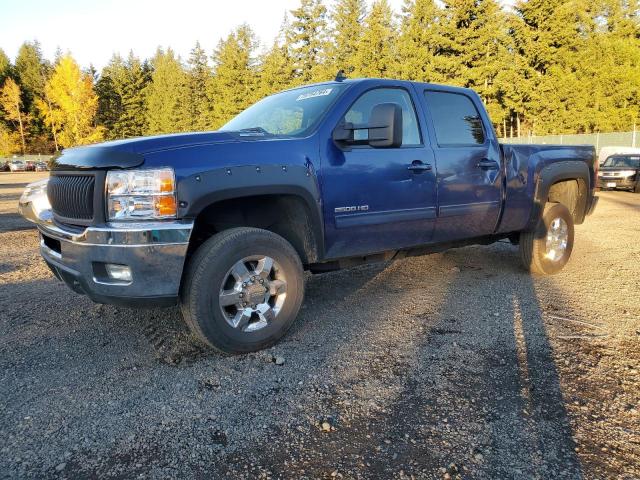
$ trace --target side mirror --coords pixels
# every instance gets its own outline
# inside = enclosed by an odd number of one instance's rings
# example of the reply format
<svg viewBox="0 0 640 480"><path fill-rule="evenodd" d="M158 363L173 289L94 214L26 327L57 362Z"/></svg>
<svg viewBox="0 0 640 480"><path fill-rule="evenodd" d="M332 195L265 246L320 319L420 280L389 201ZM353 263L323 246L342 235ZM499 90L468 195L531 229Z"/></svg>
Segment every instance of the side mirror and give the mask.
<svg viewBox="0 0 640 480"><path fill-rule="evenodd" d="M373 107L368 127L369 131L369 145L376 148L396 148L402 145L403 120L402 115L402 109L398 104L392 103L383 103Z"/></svg>
<svg viewBox="0 0 640 480"><path fill-rule="evenodd" d="M392 103L384 103L373 106L368 124L354 124L350 122L343 122L334 129L333 134L333 141L347 145L356 144L367 144L375 148L387 148L400 147L402 144L402 134L403 128L402 109L398 104ZM368 130L367 140L356 140L354 132L357 130Z"/></svg>

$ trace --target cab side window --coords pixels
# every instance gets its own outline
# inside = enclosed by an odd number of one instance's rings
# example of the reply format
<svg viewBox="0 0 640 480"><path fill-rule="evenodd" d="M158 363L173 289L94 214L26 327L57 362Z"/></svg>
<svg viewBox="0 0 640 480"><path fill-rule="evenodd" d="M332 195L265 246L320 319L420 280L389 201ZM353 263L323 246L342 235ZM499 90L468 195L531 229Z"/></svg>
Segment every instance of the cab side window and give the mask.
<svg viewBox="0 0 640 480"><path fill-rule="evenodd" d="M415 146L421 144L421 138L416 113L410 95L406 90L398 88L378 88L366 92L359 97L346 114L344 118L345 122L349 122L355 124L364 124L368 123L373 107L378 104L385 103L395 103L401 106L403 117L403 131L402 146ZM356 141L366 141L368 136L368 131L366 130L354 130L354 137Z"/></svg>
<svg viewBox="0 0 640 480"><path fill-rule="evenodd" d="M425 95L428 108L431 114L438 145L447 147L481 145L485 143L485 135L482 120L475 106L470 98L462 94L438 91L426 91Z"/></svg>

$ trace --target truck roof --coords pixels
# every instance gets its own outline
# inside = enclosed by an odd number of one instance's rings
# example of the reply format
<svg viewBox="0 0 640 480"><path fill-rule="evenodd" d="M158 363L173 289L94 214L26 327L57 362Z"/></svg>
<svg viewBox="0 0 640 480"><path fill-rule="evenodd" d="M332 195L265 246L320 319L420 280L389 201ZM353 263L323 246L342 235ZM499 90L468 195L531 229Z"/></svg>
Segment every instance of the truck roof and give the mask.
<svg viewBox="0 0 640 480"><path fill-rule="evenodd" d="M354 79L347 79L340 81L333 80L324 82L319 82L311 84L305 84L287 90L296 90L301 88L305 88L313 86L340 85L349 85L365 83L369 83L373 85L378 85L382 86L389 85L396 85L399 83L411 84L416 86L419 88L434 88L440 90L463 93L469 94L470 93L477 94L473 89L449 85L413 81L397 79L369 78L356 78Z"/></svg>

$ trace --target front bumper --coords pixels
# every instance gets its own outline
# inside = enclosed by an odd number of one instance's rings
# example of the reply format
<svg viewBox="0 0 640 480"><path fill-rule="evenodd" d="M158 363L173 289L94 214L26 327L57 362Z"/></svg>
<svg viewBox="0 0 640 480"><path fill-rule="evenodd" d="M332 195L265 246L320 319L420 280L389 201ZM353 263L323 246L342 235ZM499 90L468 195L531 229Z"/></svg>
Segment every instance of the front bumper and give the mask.
<svg viewBox="0 0 640 480"><path fill-rule="evenodd" d="M19 201L19 212L28 220L36 224L41 238L40 252L43 258L57 277L78 293L85 294L95 302L134 306L168 306L176 303L193 223L186 221L175 221L124 223L111 223L101 226L95 226L74 230L54 224L44 188L28 188ZM114 280L106 274L105 264L127 265L131 271L131 281Z"/></svg>
<svg viewBox="0 0 640 480"><path fill-rule="evenodd" d="M635 176L631 177L621 177L598 177L598 187L601 189L613 188L626 189L634 189L636 182Z"/></svg>

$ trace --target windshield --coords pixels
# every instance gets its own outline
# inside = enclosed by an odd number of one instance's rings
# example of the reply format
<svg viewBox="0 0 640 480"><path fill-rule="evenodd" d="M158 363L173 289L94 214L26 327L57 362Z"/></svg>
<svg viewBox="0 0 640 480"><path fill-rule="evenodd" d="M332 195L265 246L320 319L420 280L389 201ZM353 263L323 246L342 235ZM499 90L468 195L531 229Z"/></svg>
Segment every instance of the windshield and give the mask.
<svg viewBox="0 0 640 480"><path fill-rule="evenodd" d="M640 156L618 156L620 155L608 157L604 162L603 167L631 168L635 169L640 168Z"/></svg>
<svg viewBox="0 0 640 480"><path fill-rule="evenodd" d="M282 92L265 98L242 112L220 129L227 131L244 131L248 134L266 135L304 136L319 120L337 98L344 86L332 84L308 87Z"/></svg>

